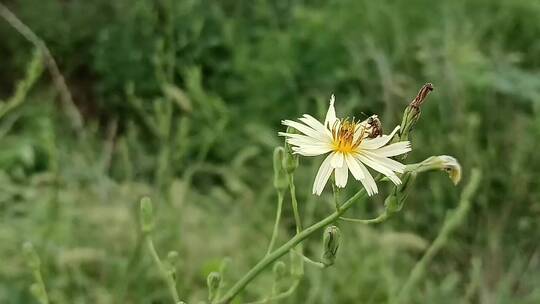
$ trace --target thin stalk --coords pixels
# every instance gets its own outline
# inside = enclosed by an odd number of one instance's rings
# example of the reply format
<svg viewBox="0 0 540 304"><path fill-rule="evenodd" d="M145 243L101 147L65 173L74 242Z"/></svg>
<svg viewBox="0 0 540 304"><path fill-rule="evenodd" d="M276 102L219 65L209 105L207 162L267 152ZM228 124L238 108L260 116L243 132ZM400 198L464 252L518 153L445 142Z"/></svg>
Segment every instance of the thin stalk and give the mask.
<svg viewBox="0 0 540 304"><path fill-rule="evenodd" d="M267 303L271 301L279 300L285 298L289 296L295 291L301 281L298 279L293 282L293 283L288 290L276 295L260 300L246 303L247 304L262 304Z"/></svg>
<svg viewBox="0 0 540 304"><path fill-rule="evenodd" d="M269 255L273 249L278 234L279 228L280 219L281 219L283 201L284 199L284 195L283 191L277 191L278 197L277 204L277 208L275 221L272 235L268 249L266 255Z"/></svg>
<svg viewBox="0 0 540 304"><path fill-rule="evenodd" d="M275 261L289 252L294 247L322 228L334 222L353 205L355 201L366 196L366 192L364 188L362 188L342 205L340 211L336 211L325 218L302 231L280 247L278 248L270 254L266 256L260 261L234 285L229 290L221 299L216 302L218 304L228 304L257 276Z"/></svg>
<svg viewBox="0 0 540 304"><path fill-rule="evenodd" d="M49 300L48 295L43 278L41 274L41 272L38 267L38 269L33 270L33 275L35 279L40 292L39 293L39 300L41 304L49 304Z"/></svg>
<svg viewBox="0 0 540 304"><path fill-rule="evenodd" d="M288 176L289 185L291 198L292 207L294 215L296 226L296 230L297 234L301 232L302 230L302 226L300 217L298 209L298 204L296 196L296 192L294 182L294 176L291 172Z"/></svg>
<svg viewBox="0 0 540 304"><path fill-rule="evenodd" d="M302 255L303 260L308 264L316 267L322 269L326 268L327 266L321 262L319 262L315 261L304 255Z"/></svg>
<svg viewBox="0 0 540 304"><path fill-rule="evenodd" d="M359 219L344 217L340 217L339 220L350 222L365 224L374 224L383 222L387 219L389 218L389 214L386 212L383 213L377 217L372 219Z"/></svg>
<svg viewBox="0 0 540 304"><path fill-rule="evenodd" d="M181 303L176 287L176 283L173 277L169 273L166 268L163 264L154 246L152 239L148 236L146 236L146 242L150 252L160 272L168 287L175 304Z"/></svg>
<svg viewBox="0 0 540 304"><path fill-rule="evenodd" d="M469 183L466 186L462 193L459 204L456 210L451 212L447 219L444 223L438 235L422 257L418 263L416 263L409 276L396 298L396 303L409 303L410 296L412 291L420 281L426 272L428 265L434 257L446 243L450 234L454 232L463 222L470 209L472 204L471 200L479 185L481 177L481 172L477 169L473 169Z"/></svg>
<svg viewBox="0 0 540 304"><path fill-rule="evenodd" d="M334 201L336 210L338 211L340 210L339 195L339 188L336 186L334 182L332 182L332 186Z"/></svg>

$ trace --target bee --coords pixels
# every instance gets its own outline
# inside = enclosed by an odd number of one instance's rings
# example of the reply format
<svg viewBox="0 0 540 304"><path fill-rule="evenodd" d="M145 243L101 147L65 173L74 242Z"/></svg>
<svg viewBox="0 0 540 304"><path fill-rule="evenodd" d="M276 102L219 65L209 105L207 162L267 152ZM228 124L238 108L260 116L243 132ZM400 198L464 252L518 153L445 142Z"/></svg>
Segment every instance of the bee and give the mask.
<svg viewBox="0 0 540 304"><path fill-rule="evenodd" d="M382 123L381 122L377 115L372 115L360 123L363 128L367 134L368 139L369 138L375 138L382 135L383 133Z"/></svg>

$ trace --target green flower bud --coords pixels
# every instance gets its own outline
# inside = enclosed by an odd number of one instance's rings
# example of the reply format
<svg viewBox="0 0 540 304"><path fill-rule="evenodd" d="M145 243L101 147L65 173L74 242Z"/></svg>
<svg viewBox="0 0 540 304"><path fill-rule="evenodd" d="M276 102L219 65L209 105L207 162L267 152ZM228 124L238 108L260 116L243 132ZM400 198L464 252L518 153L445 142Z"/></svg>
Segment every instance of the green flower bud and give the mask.
<svg viewBox="0 0 540 304"><path fill-rule="evenodd" d="M282 163L283 169L284 169L286 173L291 174L294 172L299 165L299 158L297 154L294 154L294 151L292 151L292 147L287 143L285 143L285 148L286 152L284 155ZM288 127L286 132L289 133L295 133L294 129L290 127Z"/></svg>
<svg viewBox="0 0 540 304"><path fill-rule="evenodd" d="M400 211L402 207L402 205L400 201L396 195L392 194L391 194L385 199L384 204L385 208L388 213L395 213Z"/></svg>
<svg viewBox="0 0 540 304"><path fill-rule="evenodd" d="M209 297L209 301L213 301L217 295L220 286L221 278L221 274L217 272L212 272L208 275L207 280L207 284Z"/></svg>
<svg viewBox="0 0 540 304"><path fill-rule="evenodd" d="M340 231L338 227L333 225L328 227L324 230L323 237L323 251L321 259L322 263L327 266L333 265L336 258L337 252L340 245Z"/></svg>
<svg viewBox="0 0 540 304"><path fill-rule="evenodd" d="M401 178L402 183L400 185L396 185L389 196L385 200L385 208L387 213L390 214L398 212L401 210L408 196L416 178L416 172L405 172Z"/></svg>
<svg viewBox="0 0 540 304"><path fill-rule="evenodd" d="M144 233L148 233L152 231L154 227L155 224L154 219L153 208L151 199L149 197L145 197L141 199L140 204L140 216L141 228Z"/></svg>
<svg viewBox="0 0 540 304"><path fill-rule="evenodd" d="M406 108L403 115L401 126L399 133L399 140L402 141L409 140L409 136L410 132L419 119L421 111L421 107L427 97L432 90L433 92L433 85L430 83L426 83L420 90L415 98Z"/></svg>
<svg viewBox="0 0 540 304"><path fill-rule="evenodd" d="M32 269L36 270L40 268L41 262L39 257L37 253L34 248L33 244L30 242L25 242L22 248L24 257L28 266Z"/></svg>
<svg viewBox="0 0 540 304"><path fill-rule="evenodd" d="M274 263L273 267L274 281L277 282L283 279L286 275L286 266L284 262L280 261Z"/></svg>
<svg viewBox="0 0 540 304"><path fill-rule="evenodd" d="M290 251L290 272L292 277L297 278L301 278L304 274L304 261L302 255L302 250L300 246L303 246L300 244L295 248Z"/></svg>
<svg viewBox="0 0 540 304"><path fill-rule="evenodd" d="M47 303L42 301L44 297L43 292L39 284L35 283L34 283L30 285L30 292L34 297L40 301L40 303Z"/></svg>
<svg viewBox="0 0 540 304"><path fill-rule="evenodd" d="M167 262L173 267L175 267L177 263L179 255L178 252L174 251L169 251L167 257Z"/></svg>
<svg viewBox="0 0 540 304"><path fill-rule="evenodd" d="M287 176L282 164L284 160L285 153L285 149L282 147L277 147L274 149L273 158L274 180L274 187L279 191L284 191L288 188L288 183Z"/></svg>
<svg viewBox="0 0 540 304"><path fill-rule="evenodd" d="M405 171L418 173L423 172L437 170L442 170L448 173L449 177L456 186L460 182L462 175L462 170L461 166L457 160L453 157L445 155L438 156L433 156L428 158L420 163L408 165Z"/></svg>

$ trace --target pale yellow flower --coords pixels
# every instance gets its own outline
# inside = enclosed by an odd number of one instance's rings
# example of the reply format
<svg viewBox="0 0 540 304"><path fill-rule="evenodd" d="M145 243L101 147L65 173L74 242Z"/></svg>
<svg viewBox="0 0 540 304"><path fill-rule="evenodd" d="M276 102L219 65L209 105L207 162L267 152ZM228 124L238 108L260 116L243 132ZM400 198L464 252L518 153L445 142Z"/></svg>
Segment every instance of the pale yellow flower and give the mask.
<svg viewBox="0 0 540 304"><path fill-rule="evenodd" d="M312 192L317 195L321 194L330 176L334 172L336 186L342 188L346 186L349 170L355 179L361 182L370 196L379 192L374 179L366 167L366 165L388 177L395 184L401 184L400 178L395 173L403 173L405 166L399 162L389 158L409 152L411 148L409 140L388 144L399 129L398 125L391 134L378 136L374 138L370 137L379 134L371 131L370 119L362 122L337 118L334 106L335 97L332 95L324 124L306 113L299 121L283 120L282 124L298 130L301 134L295 134L282 132L278 133L286 138L287 143L291 145L294 153L304 156L315 156L328 154L322 163L315 178Z"/></svg>

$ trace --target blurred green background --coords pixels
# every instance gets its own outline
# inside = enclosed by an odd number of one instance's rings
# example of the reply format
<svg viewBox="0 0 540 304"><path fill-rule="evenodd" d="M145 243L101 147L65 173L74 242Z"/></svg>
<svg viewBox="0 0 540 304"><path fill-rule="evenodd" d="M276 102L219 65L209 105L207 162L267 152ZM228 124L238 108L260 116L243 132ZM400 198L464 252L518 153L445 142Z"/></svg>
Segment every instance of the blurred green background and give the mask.
<svg viewBox="0 0 540 304"><path fill-rule="evenodd" d="M391 303L427 247L435 239L449 210L455 208L473 166L482 169L483 181L464 223L450 236L411 295L410 303L540 303L540 161L539 152L540 122L540 0L381 1L359 0L326 1L150 0L20 0L3 2L46 43L57 61L85 123L83 129L77 129L62 103L56 86L30 43L2 19L0 24L0 303L37 303L28 290L33 278L21 255L21 243L32 240L43 262L42 270L52 303L170 303L169 295L145 247L141 247L137 213L139 197L150 194L157 206L156 245L161 256L174 249L182 256L178 268L180 296L190 304L206 298L206 275L219 267L225 257L231 258L224 284L232 284L263 256L271 234L276 199L272 184L272 148L280 144L280 120L294 118L306 113L322 118L331 92L336 94L338 116L379 114L387 131L400 122L403 109L426 81L436 86L423 108L422 117L413 135L413 150L407 162L419 161L431 155L452 154L462 162L465 182L455 187L444 174L421 175L403 210L383 224L369 227L342 223L343 241L335 266L322 271L306 266L306 276L296 293L280 303ZM320 159L303 159L296 175L301 213L306 226L332 211L329 189L319 198L311 195L311 185ZM265 272L238 299L238 304L265 296L271 282L271 271ZM384 194L356 205L347 215L365 218L374 217L383 207ZM294 234L294 220L287 200L279 242ZM316 257L320 254L320 236L307 241L306 254ZM351 194L361 186L349 185Z"/></svg>

